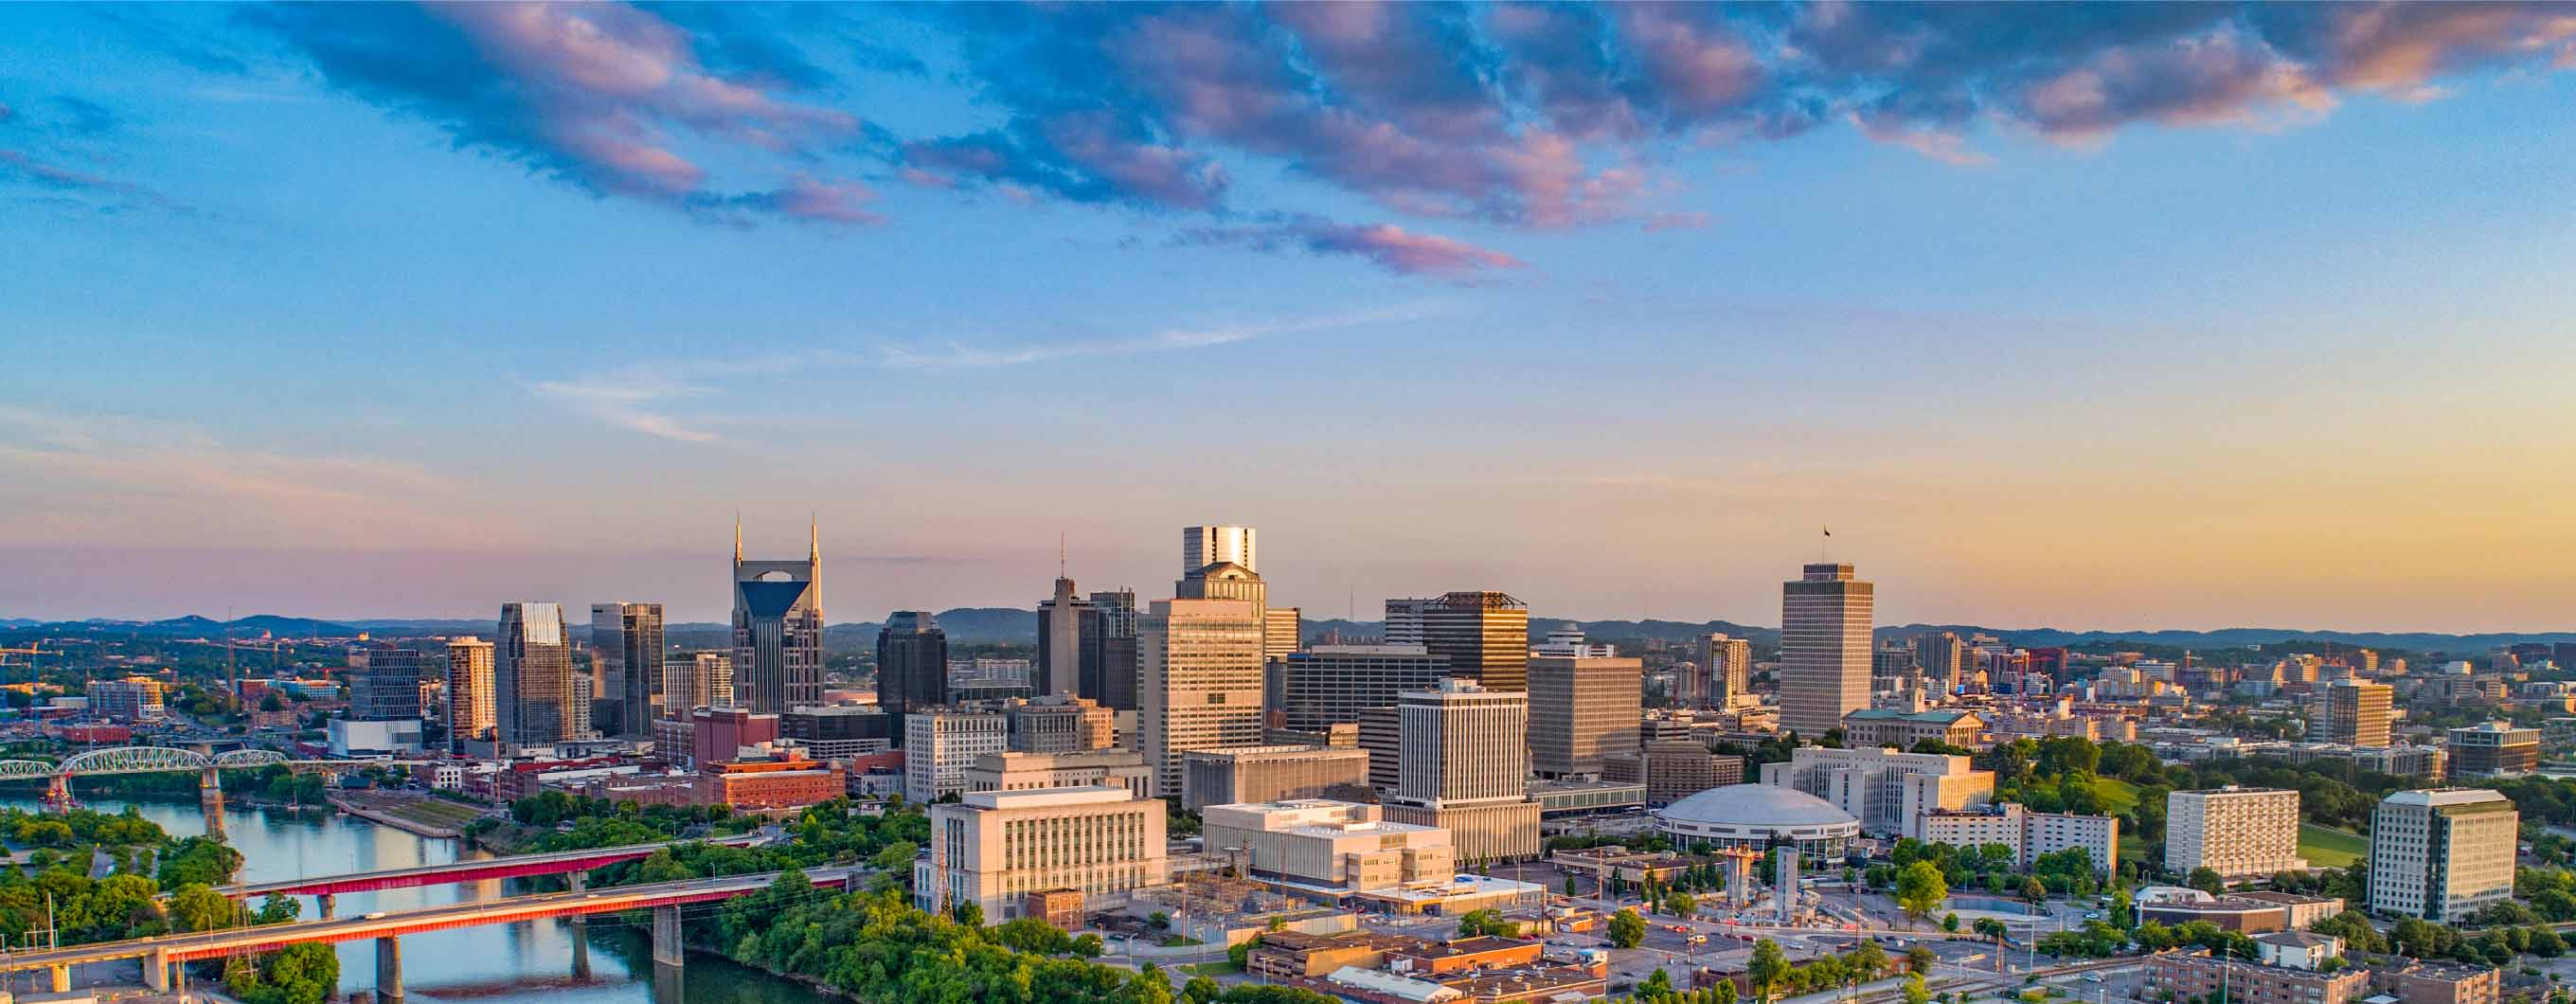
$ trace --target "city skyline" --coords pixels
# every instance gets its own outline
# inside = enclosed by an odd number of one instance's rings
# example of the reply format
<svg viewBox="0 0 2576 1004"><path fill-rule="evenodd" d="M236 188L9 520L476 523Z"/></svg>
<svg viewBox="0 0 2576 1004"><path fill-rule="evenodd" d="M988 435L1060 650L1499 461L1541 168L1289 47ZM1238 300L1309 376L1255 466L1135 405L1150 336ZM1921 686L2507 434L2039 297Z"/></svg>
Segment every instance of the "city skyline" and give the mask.
<svg viewBox="0 0 2576 1004"><path fill-rule="evenodd" d="M500 601L640 596L687 623L724 617L703 544L739 508L760 528L820 518L836 617L1030 603L1046 594L1062 533L1077 583L1160 589L1173 528L1215 521L1267 530L1269 602L1320 619L1453 589L1506 590L1546 616L1762 623L1822 524L1883 589L1879 621L2112 629L2257 627L2462 632L2567 629L2576 407L2548 390L2576 370L2564 164L2576 131L2576 22L2550 6L1518 7L650 8L593 6L0 8L0 201L17 267L0 274L0 465L0 617L488 616Z"/></svg>

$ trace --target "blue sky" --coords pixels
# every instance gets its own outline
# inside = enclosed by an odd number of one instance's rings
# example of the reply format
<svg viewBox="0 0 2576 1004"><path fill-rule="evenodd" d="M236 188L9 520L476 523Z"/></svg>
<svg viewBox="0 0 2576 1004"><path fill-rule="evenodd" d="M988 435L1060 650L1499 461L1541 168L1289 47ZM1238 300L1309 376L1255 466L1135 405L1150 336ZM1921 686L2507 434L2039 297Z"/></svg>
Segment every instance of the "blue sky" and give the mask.
<svg viewBox="0 0 2576 1004"><path fill-rule="evenodd" d="M688 618L721 611L717 566L738 509L756 547L801 548L809 513L824 525L833 619L1043 596L1061 531L1082 584L1161 590L1180 524L1259 525L1274 595L1329 615L1394 594L1500 587L1555 615L1775 620L1778 587L1831 523L1839 552L1881 583L1883 619L2097 627L2272 625L2457 630L2565 627L2572 426L2576 17L2547 6L1484 7L382 7L7 7L0 18L0 444L1 615L485 614L507 599L661 599Z"/></svg>

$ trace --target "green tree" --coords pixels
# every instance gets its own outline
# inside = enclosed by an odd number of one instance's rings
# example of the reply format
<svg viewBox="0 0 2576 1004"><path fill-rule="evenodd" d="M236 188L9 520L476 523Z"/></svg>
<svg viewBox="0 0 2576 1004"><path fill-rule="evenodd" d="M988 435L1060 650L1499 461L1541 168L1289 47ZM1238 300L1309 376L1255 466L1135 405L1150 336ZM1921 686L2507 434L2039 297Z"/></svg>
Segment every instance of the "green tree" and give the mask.
<svg viewBox="0 0 2576 1004"><path fill-rule="evenodd" d="M2225 892L2225 883L2223 877L2212 868L2204 866L2192 870L2187 879L2187 886L2215 895Z"/></svg>
<svg viewBox="0 0 2576 1004"><path fill-rule="evenodd" d="M294 898L278 893L273 893L265 898L255 918L255 923L262 925L294 922L300 915L301 903Z"/></svg>
<svg viewBox="0 0 2576 1004"><path fill-rule="evenodd" d="M1180 994L1180 1000L1185 1004L1212 1004L1223 992L1222 986L1213 978L1202 975L1193 977L1184 984Z"/></svg>
<svg viewBox="0 0 2576 1004"><path fill-rule="evenodd" d="M1563 894L1568 897L1577 896L1577 884L1574 875L1569 874L1564 877L1563 884Z"/></svg>
<svg viewBox="0 0 2576 1004"><path fill-rule="evenodd" d="M1790 973L1791 967L1779 945L1770 939L1761 939L1756 944L1747 966L1747 977L1757 1000L1766 1004L1771 998L1772 993Z"/></svg>
<svg viewBox="0 0 2576 1004"><path fill-rule="evenodd" d="M1906 956L1908 971L1918 973L1927 972L1938 963L1938 954L1927 945L1917 944L1907 949Z"/></svg>
<svg viewBox="0 0 2576 1004"><path fill-rule="evenodd" d="M980 904L970 899L955 904L950 911L952 918L956 923L969 927L982 927L984 919Z"/></svg>
<svg viewBox="0 0 2576 1004"><path fill-rule="evenodd" d="M1652 972L1639 986L1637 996L1643 1000L1653 1001L1665 999L1674 996L1674 988L1670 977L1666 971L1659 967Z"/></svg>
<svg viewBox="0 0 2576 1004"><path fill-rule="evenodd" d="M1712 991L1712 998L1713 1004L1735 1004L1739 998L1733 979L1722 979Z"/></svg>
<svg viewBox="0 0 2576 1004"><path fill-rule="evenodd" d="M1696 898L1686 892L1674 891L1665 898L1664 906L1666 912L1678 917L1686 919L1693 917L1696 911Z"/></svg>
<svg viewBox="0 0 2576 1004"><path fill-rule="evenodd" d="M1909 923L1927 917L1931 910L1939 908L1948 896L1948 887L1941 870L1930 861L1918 861L1900 870L1896 882L1896 902L1909 919Z"/></svg>
<svg viewBox="0 0 2576 1004"><path fill-rule="evenodd" d="M1961 923L1959 916L1955 912L1945 913L1941 926L1944 931L1954 933L1959 930Z"/></svg>
<svg viewBox="0 0 2576 1004"><path fill-rule="evenodd" d="M1875 940L1863 940L1847 955L1847 961L1858 980L1865 981L1876 979L1888 967L1889 961L1884 951Z"/></svg>
<svg viewBox="0 0 2576 1004"><path fill-rule="evenodd" d="M1902 988L1903 998L1906 1004L1928 1004L1931 996L1923 976L1917 972L1906 975Z"/></svg>
<svg viewBox="0 0 2576 1004"><path fill-rule="evenodd" d="M204 884L188 884L171 896L167 910L180 931L206 931L233 926L239 911L231 900Z"/></svg>
<svg viewBox="0 0 2576 1004"><path fill-rule="evenodd" d="M1607 934L1613 947L1626 949L1638 947L1643 942L1647 927L1647 922L1632 909L1623 908L1611 917L1607 925Z"/></svg>
<svg viewBox="0 0 2576 1004"><path fill-rule="evenodd" d="M1479 909L1460 915L1457 936L1463 938L1491 935L1509 935L1517 933L1518 925L1505 919L1497 909Z"/></svg>

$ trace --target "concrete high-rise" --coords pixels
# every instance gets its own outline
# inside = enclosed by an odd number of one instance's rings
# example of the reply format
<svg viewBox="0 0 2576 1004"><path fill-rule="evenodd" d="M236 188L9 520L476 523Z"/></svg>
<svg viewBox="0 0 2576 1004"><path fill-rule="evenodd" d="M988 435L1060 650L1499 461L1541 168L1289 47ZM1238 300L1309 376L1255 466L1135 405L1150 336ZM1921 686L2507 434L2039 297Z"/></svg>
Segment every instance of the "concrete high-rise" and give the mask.
<svg viewBox="0 0 2576 1004"><path fill-rule="evenodd" d="M591 640L599 685L594 694L592 725L605 735L639 739L650 739L655 697L664 693L665 653L662 605L658 603L614 602L591 605Z"/></svg>
<svg viewBox="0 0 2576 1004"><path fill-rule="evenodd" d="M1699 669L1707 683L1706 690L1708 704L1722 709L1737 698L1750 696L1752 653L1750 641L1720 633L1700 635L1694 639L1695 655Z"/></svg>
<svg viewBox="0 0 2576 1004"><path fill-rule="evenodd" d="M1435 598L1394 598L1385 600L1382 642L1391 645L1424 645L1424 628L1425 612L1439 601Z"/></svg>
<svg viewBox="0 0 2576 1004"><path fill-rule="evenodd" d="M513 602L502 605L493 652L493 667L496 738L505 753L550 746L576 736L570 644L559 603Z"/></svg>
<svg viewBox="0 0 2576 1004"><path fill-rule="evenodd" d="M1432 654L1446 658L1453 676L1477 681L1488 690L1526 690L1526 664L1530 654L1527 605L1501 592L1459 591L1426 600L1387 600L1389 642L1395 644L1398 634L1418 640Z"/></svg>
<svg viewBox="0 0 2576 1004"><path fill-rule="evenodd" d="M1182 574L1184 578L1194 577L1208 565L1233 564L1257 575L1258 567L1254 528L1242 526L1210 526L1186 526L1182 532Z"/></svg>
<svg viewBox="0 0 2576 1004"><path fill-rule="evenodd" d="M1779 684L1780 728L1813 740L1840 726L1844 714L1869 707L1872 650L1873 584L1855 579L1853 565L1824 563L1806 565L1801 579L1784 583Z"/></svg>
<svg viewBox="0 0 2576 1004"><path fill-rule="evenodd" d="M670 665L667 669L663 706L665 717L686 721L693 711L702 707L732 707L735 703L731 655L723 653L699 652L684 662Z"/></svg>
<svg viewBox="0 0 2576 1004"><path fill-rule="evenodd" d="M807 560L744 561L739 522L734 551L733 665L738 703L759 712L775 714L794 706L820 704L823 663L822 638L824 623L820 600L819 530L813 529Z"/></svg>
<svg viewBox="0 0 2576 1004"><path fill-rule="evenodd" d="M1401 692L1434 690L1450 674L1447 659L1430 654L1418 645L1358 645L1350 646L1320 646L1276 659L1268 665L1265 704L1273 726L1301 732L1321 732L1335 724L1359 722L1366 709L1395 706Z"/></svg>
<svg viewBox="0 0 2576 1004"><path fill-rule="evenodd" d="M1953 632L1939 632L1918 636L1914 640L1917 669L1930 686L1935 686L1944 692L1953 691L1960 683L1963 672L1971 668L1968 645Z"/></svg>
<svg viewBox="0 0 2576 1004"><path fill-rule="evenodd" d="M467 637L451 640L447 646L446 720L451 751L463 753L469 741L490 741L496 726L494 666L494 645L478 638Z"/></svg>
<svg viewBox="0 0 2576 1004"><path fill-rule="evenodd" d="M2537 770L2541 743L2541 730L2515 727L2510 722L2494 721L2468 727L2452 728L2445 732L2449 753L2449 770L2452 777L2511 777L2531 774Z"/></svg>
<svg viewBox="0 0 2576 1004"><path fill-rule="evenodd" d="M2259 789L2228 786L2217 789L2172 792L2168 795L2165 868L2183 877L2204 866L2230 881L2268 876L2281 871L2305 871L2308 862L2298 855L2300 792L2289 789Z"/></svg>
<svg viewBox="0 0 2576 1004"><path fill-rule="evenodd" d="M1265 641L1264 648L1265 658L1278 659L1301 648L1302 610L1296 607L1264 607Z"/></svg>
<svg viewBox="0 0 2576 1004"><path fill-rule="evenodd" d="M930 613L918 611L894 611L879 632L876 644L878 705L886 712L900 716L941 706L950 703L947 637ZM897 735L903 734L904 725L899 717L896 723Z"/></svg>
<svg viewBox="0 0 2576 1004"><path fill-rule="evenodd" d="M1189 750L1262 745L1263 624L1258 605L1246 599L1177 599L1155 602L1139 625L1140 677L1139 749L1155 772L1157 795L1181 795L1183 753Z"/></svg>
<svg viewBox="0 0 2576 1004"><path fill-rule="evenodd" d="M2365 747L2388 747L2391 739L2390 722L2394 689L2384 684L2345 680L2319 689L2313 697L2307 735L2310 741Z"/></svg>
<svg viewBox="0 0 2576 1004"><path fill-rule="evenodd" d="M1113 709L1133 712L1139 707L1139 657L1137 647L1137 608L1134 590L1093 591L1088 604L1080 613L1077 695Z"/></svg>
<svg viewBox="0 0 2576 1004"><path fill-rule="evenodd" d="M2457 923L2484 907L2513 898L2519 818L2517 806L2500 792L2484 789L2433 789L2393 792L2374 811L2370 834L2368 907L2375 913L2419 918L2439 923Z"/></svg>
<svg viewBox="0 0 2576 1004"><path fill-rule="evenodd" d="M1070 697L1079 696L1082 649L1082 621L1091 602L1076 595L1074 580L1060 575L1054 582L1053 596L1037 605L1038 632L1033 686L1036 694Z"/></svg>
<svg viewBox="0 0 2576 1004"><path fill-rule="evenodd" d="M1395 791L1385 799L1389 821L1447 828L1453 833L1460 863L1524 859L1538 854L1540 806L1528 798L1529 753L1528 744L1529 695L1523 691L1491 689L1453 678L1434 691L1405 693L1400 698L1400 750Z"/></svg>
<svg viewBox="0 0 2576 1004"><path fill-rule="evenodd" d="M1603 772L1605 757L1639 752L1643 678L1642 660L1631 657L1534 656L1528 660L1529 754L1531 769L1542 778L1597 777Z"/></svg>

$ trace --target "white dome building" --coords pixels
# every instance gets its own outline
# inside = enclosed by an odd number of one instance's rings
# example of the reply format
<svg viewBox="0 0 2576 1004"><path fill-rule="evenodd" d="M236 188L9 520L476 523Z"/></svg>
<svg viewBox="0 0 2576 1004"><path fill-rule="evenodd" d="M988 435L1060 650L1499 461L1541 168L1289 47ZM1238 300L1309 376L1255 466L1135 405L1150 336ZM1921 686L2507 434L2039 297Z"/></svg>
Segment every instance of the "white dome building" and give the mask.
<svg viewBox="0 0 2576 1004"><path fill-rule="evenodd" d="M1859 820L1824 800L1787 787L1759 784L1741 784L1704 790L1655 811L1657 830L1682 846L1701 841L1720 847L1742 847L1758 851L1778 842L1792 843L1808 859L1841 857L1861 829Z"/></svg>

